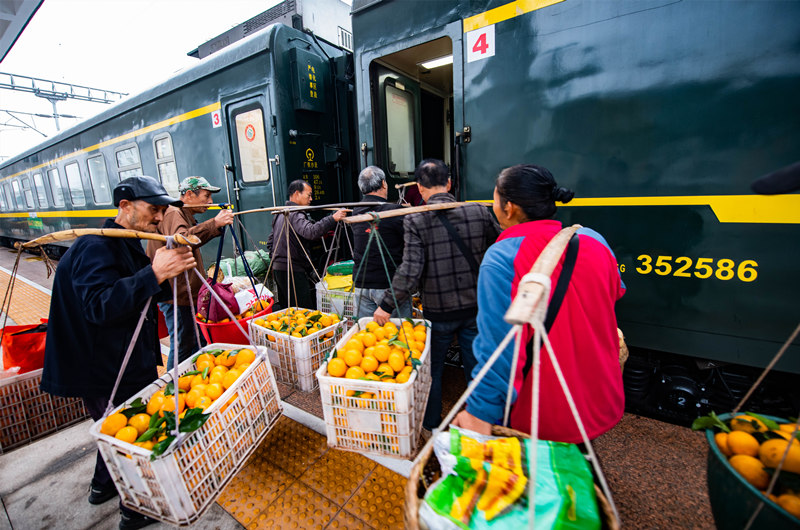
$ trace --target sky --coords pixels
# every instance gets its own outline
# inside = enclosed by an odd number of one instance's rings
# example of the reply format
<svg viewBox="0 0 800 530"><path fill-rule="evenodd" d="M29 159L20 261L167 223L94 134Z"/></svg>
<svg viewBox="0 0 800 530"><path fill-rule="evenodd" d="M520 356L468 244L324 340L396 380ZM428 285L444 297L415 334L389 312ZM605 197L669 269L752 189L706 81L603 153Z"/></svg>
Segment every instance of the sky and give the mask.
<svg viewBox="0 0 800 530"><path fill-rule="evenodd" d="M199 61L185 54L201 44L277 4L281 0L45 0L6 57L0 64L0 72L68 83L135 95L182 70L195 64ZM52 115L53 107L49 101L28 93L0 89L0 162L47 139L34 130L16 127L21 124L4 110ZM58 113L75 115L85 119L105 110L109 105L66 100L57 104ZM27 116L19 114L19 118L49 136L57 134L54 119ZM59 123L62 131L81 120L62 118Z"/></svg>

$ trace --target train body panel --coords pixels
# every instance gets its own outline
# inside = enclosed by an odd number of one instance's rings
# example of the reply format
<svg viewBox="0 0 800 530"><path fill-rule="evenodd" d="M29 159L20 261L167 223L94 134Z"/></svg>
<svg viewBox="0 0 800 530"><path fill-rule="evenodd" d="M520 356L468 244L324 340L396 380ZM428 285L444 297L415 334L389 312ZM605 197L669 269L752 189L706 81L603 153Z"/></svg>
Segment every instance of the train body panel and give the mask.
<svg viewBox="0 0 800 530"><path fill-rule="evenodd" d="M223 191L214 196L215 202L231 202L239 211L284 204L288 182L305 177L314 188L316 202L334 202L353 199L353 186L349 138L341 132L352 129L352 114L338 112L352 95L344 75L352 60L348 53L314 37L282 25L275 25L206 59L161 84L128 99L40 145L0 165L0 189L9 188L11 196L3 195L0 229L6 239L28 240L59 229L100 226L105 218L116 215L110 192L123 177L146 174L160 179L172 196L178 196L178 182L190 175L203 175ZM252 238L256 247L265 244L273 216L265 212L242 216L246 231L245 242ZM23 182L32 182L36 175L44 181L41 187L32 186L27 202ZM61 206L53 202L59 193L54 184L64 190ZM215 258L214 249L203 248L209 262ZM213 209L198 218L202 219L215 215ZM20 187L19 197L14 196L14 186ZM225 255L231 255L230 242Z"/></svg>
<svg viewBox="0 0 800 530"><path fill-rule="evenodd" d="M765 366L798 322L791 294L800 292L800 283L794 271L800 258L800 194L763 197L752 194L749 186L759 176L800 160L800 39L800 2L642 1L599 2L576 0L529 2L368 2L354 2L353 26L357 69L360 142L366 145L364 160L393 170L431 156L443 158L452 166L456 195L467 200L491 200L495 176L504 167L518 163L535 163L550 168L560 185L576 190L576 200L558 210L561 221L589 226L604 234L615 251L628 291L617 307L619 321L632 346L751 366ZM792 346L778 365L779 370L800 373L800 347ZM441 127L446 146L441 149L416 131ZM423 63L452 52L452 66L424 67ZM426 114L426 97L441 100L441 106L427 104L435 112ZM404 128L390 122L401 116L410 120ZM393 171L397 182L408 178L408 173ZM435 117L442 106L445 118ZM405 156L396 154L408 145Z"/></svg>

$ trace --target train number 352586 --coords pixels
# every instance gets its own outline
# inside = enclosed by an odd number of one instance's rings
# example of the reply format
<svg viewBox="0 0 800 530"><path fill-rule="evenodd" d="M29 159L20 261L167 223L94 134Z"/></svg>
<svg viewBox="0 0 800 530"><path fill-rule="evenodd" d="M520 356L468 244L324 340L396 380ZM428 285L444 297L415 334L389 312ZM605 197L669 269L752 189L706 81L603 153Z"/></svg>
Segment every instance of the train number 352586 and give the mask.
<svg viewBox="0 0 800 530"><path fill-rule="evenodd" d="M704 280L713 276L720 280L728 280L737 279L743 282L751 282L756 280L758 263L753 260L744 260L737 264L734 260L726 258L719 259L707 258L698 258L694 261L691 257L682 256L674 258L670 256L652 256L643 254L636 257L639 263L635 270L640 274L647 274L654 273L661 276L689 277L693 276Z"/></svg>

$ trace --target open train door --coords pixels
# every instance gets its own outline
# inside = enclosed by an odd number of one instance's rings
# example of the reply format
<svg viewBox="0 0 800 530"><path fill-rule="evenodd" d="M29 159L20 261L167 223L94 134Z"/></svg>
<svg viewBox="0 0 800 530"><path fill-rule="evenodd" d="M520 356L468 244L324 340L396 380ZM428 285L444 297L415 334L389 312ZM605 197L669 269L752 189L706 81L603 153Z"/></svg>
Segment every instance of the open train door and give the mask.
<svg viewBox="0 0 800 530"><path fill-rule="evenodd" d="M358 63L361 70L359 90L369 95L373 121L361 124L363 164L373 163L386 171L390 182L390 190L394 191L394 185L411 181L415 167L422 160L428 158L442 159L450 166L453 183L452 191L456 197L464 197L463 178L459 175L461 162L456 141L460 140L464 125L462 78L462 33L460 21L428 31L417 36L364 52ZM369 138L374 142L374 146L368 146ZM366 107L367 103L363 100L359 103ZM370 150L374 154L369 161Z"/></svg>
<svg viewBox="0 0 800 530"><path fill-rule="evenodd" d="M233 204L237 212L274 206L283 203L282 190L284 186L279 182L280 158L275 152L275 146L271 144L272 135L267 135L266 119L272 115L267 97L260 94L252 97L236 99L223 104L227 121L228 135L230 142L230 163L226 166L227 174L226 180L228 201ZM252 247L250 236L259 248L265 248L269 227L272 217L269 213L254 213L238 217L249 234L237 233L246 248ZM226 243L226 253L230 249Z"/></svg>

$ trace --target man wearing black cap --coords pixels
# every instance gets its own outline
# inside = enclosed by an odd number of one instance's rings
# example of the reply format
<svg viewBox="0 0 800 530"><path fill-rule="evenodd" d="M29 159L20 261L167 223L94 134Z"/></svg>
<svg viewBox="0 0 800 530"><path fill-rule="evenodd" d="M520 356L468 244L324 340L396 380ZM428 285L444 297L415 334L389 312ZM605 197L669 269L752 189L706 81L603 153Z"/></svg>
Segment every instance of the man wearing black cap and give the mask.
<svg viewBox="0 0 800 530"><path fill-rule="evenodd" d="M60 261L53 284L41 388L48 393L68 397L81 397L91 417L96 421L103 416L139 318L149 298L164 299L172 295L167 280L196 266L189 246L172 249L161 248L150 262L138 239L89 235L77 239ZM102 228L127 229L155 233L168 205L182 205L180 201L169 196L161 184L150 176L125 178L114 190L114 204L119 208L116 218L107 220ZM147 315L114 398L114 405L120 404L156 379L161 357L157 333L157 312L154 299L147 307ZM117 495L116 488L98 451L89 497L90 504L101 504ZM156 521L121 506L120 529L140 528Z"/></svg>

